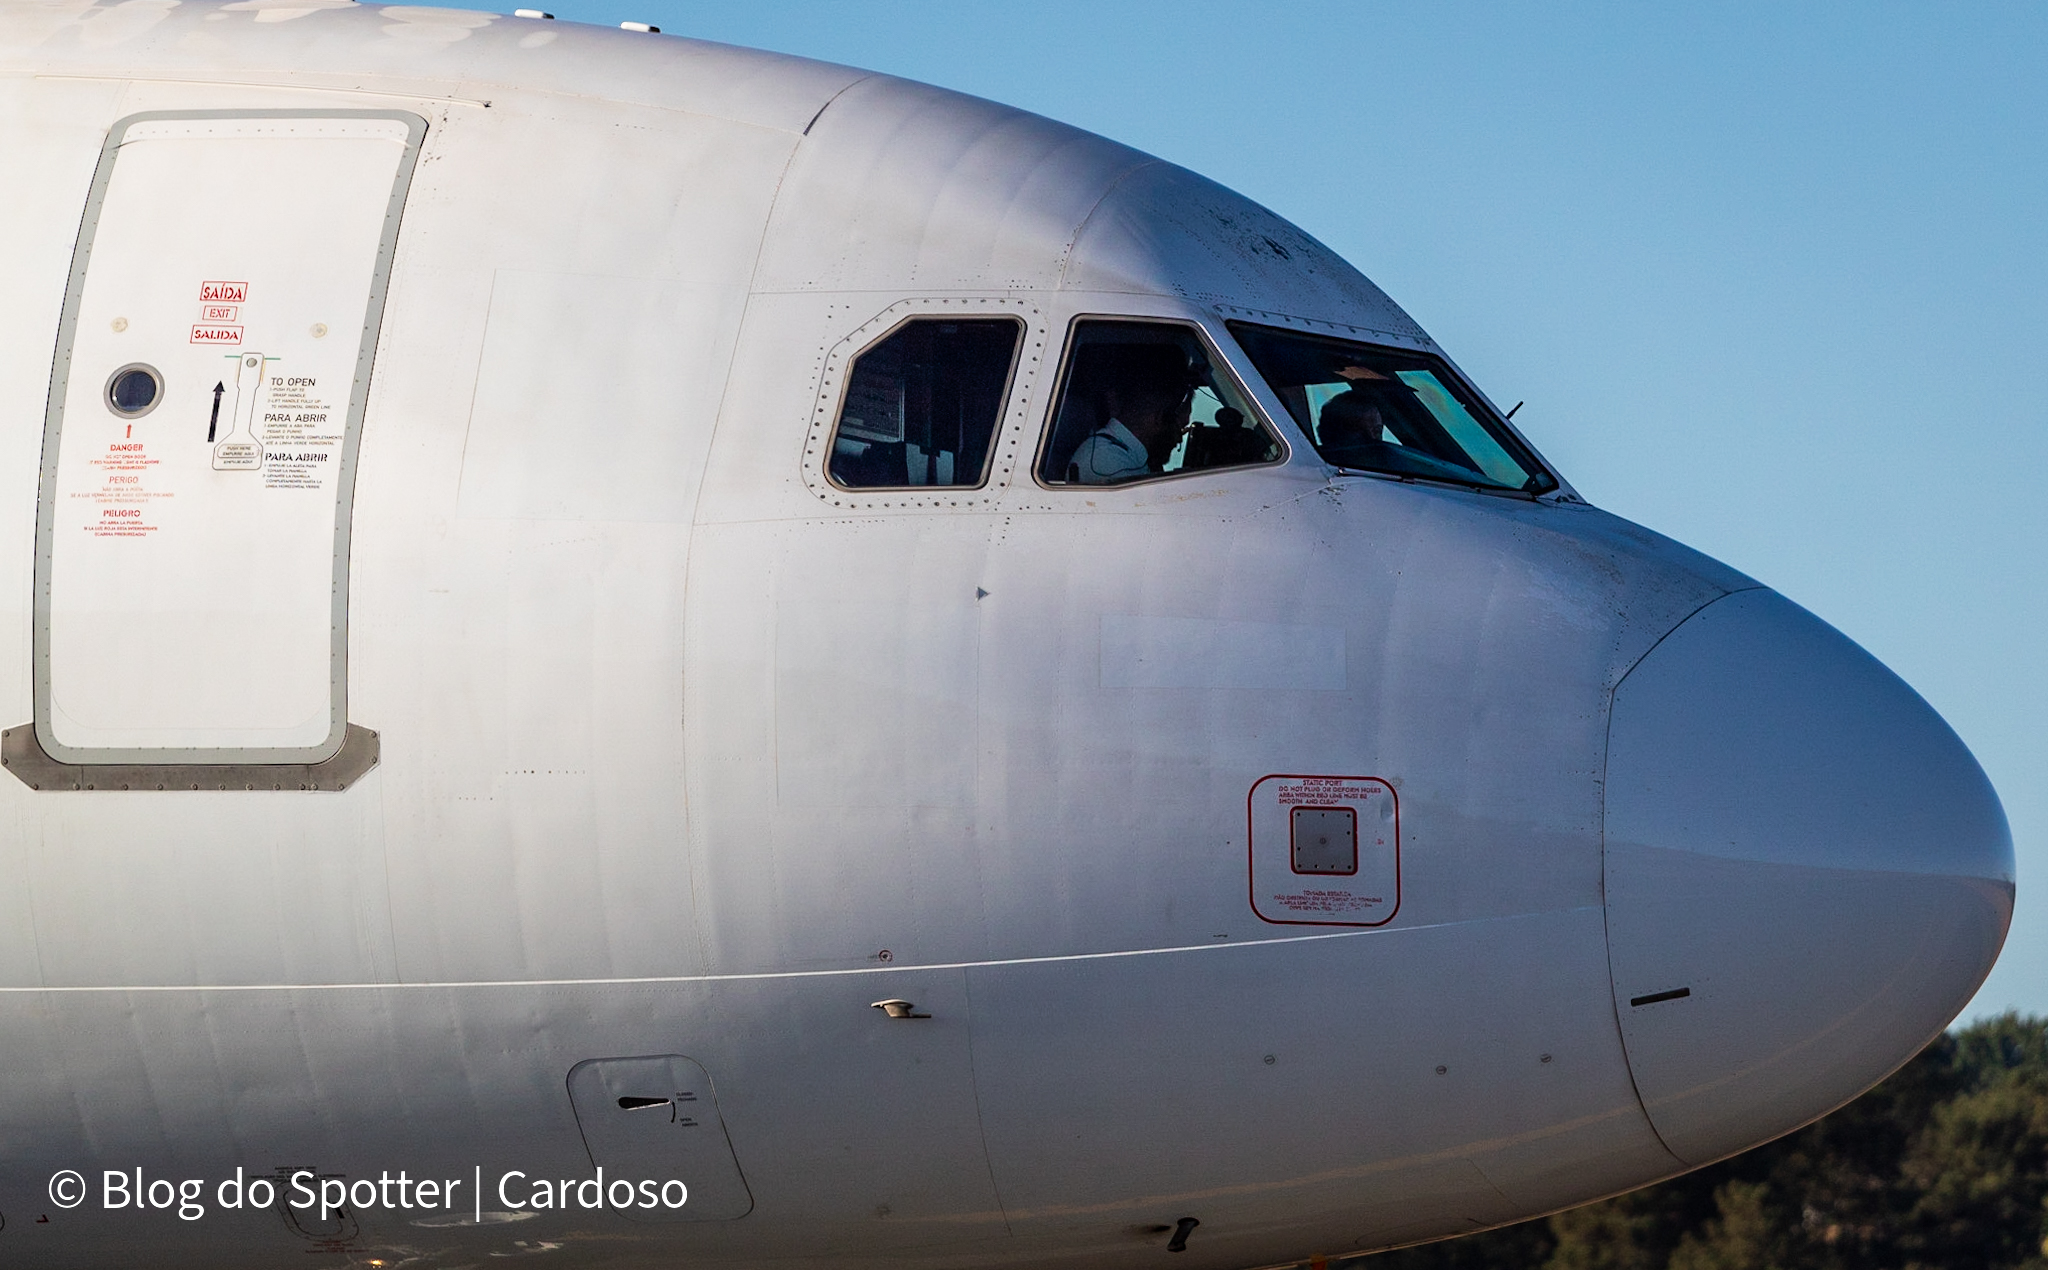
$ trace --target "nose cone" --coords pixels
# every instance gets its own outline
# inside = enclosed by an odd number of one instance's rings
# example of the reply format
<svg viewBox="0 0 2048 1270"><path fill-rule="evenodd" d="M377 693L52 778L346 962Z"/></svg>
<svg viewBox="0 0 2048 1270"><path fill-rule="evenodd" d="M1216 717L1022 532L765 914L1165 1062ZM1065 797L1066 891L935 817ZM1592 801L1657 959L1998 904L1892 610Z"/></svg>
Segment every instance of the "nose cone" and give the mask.
<svg viewBox="0 0 2048 1270"><path fill-rule="evenodd" d="M1605 817L1605 877L1611 972L1628 1060L1648 1116L1669 1148L1688 1164L1704 1164L1791 1130L1851 1099L1904 1062L1955 1017L1991 969L2011 920L2014 860L2009 830L1995 791L1960 739L1915 692L1847 638L1774 592L1751 589L1712 603L1670 633L1617 687L1611 718Z"/></svg>

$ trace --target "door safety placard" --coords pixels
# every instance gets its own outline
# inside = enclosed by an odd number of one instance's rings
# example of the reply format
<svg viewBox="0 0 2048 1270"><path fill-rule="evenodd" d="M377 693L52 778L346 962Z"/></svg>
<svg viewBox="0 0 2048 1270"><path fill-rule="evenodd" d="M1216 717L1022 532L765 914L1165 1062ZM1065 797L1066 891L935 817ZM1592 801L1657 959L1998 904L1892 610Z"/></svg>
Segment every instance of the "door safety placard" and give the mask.
<svg viewBox="0 0 2048 1270"><path fill-rule="evenodd" d="M1266 775L1251 788L1247 806L1251 902L1256 914L1270 923L1377 927L1392 919L1399 905L1400 869L1399 817L1396 794L1389 782L1373 777L1303 775Z"/></svg>
<svg viewBox="0 0 2048 1270"><path fill-rule="evenodd" d="M345 734L348 529L355 457L400 214L425 121L396 111L231 111L136 115L115 125L93 181L67 295L45 437L38 515L35 661L36 735L50 756L69 763L249 763L317 761L335 752Z"/></svg>

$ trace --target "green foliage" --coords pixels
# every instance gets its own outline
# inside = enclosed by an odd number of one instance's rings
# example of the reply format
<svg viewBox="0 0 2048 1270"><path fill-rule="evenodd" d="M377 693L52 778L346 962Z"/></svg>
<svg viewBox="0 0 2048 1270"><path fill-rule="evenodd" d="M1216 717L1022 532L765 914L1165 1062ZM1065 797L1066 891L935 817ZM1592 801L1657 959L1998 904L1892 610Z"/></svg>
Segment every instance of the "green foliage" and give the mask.
<svg viewBox="0 0 2048 1270"><path fill-rule="evenodd" d="M1522 1225L1375 1257L1371 1270L2048 1270L2048 1020L2008 1013L1938 1039L1891 1078L1849 1106L1794 1134L1741 1156L1649 1188Z"/></svg>
<svg viewBox="0 0 2048 1270"><path fill-rule="evenodd" d="M1669 1270L1789 1270L1797 1264L1797 1252L1782 1225L1782 1215L1767 1204L1768 1184L1731 1179L1715 1190L1717 1215L1698 1230L1684 1234L1668 1262Z"/></svg>
<svg viewBox="0 0 2048 1270"><path fill-rule="evenodd" d="M1652 1205L1633 1195L1557 1215L1550 1223L1552 1246L1542 1264L1560 1270L1654 1270L1663 1264L1667 1250L1656 1248L1662 1221Z"/></svg>

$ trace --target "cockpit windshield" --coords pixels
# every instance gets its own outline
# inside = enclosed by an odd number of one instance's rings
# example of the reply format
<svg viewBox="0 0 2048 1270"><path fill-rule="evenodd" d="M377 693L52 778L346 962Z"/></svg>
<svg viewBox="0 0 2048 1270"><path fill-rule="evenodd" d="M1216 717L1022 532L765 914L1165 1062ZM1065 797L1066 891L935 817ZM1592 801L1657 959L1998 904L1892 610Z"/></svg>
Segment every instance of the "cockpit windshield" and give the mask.
<svg viewBox="0 0 2048 1270"><path fill-rule="evenodd" d="M1326 462L1338 467L1540 495L1558 485L1499 420L1436 357L1273 327L1232 322L1232 334Z"/></svg>

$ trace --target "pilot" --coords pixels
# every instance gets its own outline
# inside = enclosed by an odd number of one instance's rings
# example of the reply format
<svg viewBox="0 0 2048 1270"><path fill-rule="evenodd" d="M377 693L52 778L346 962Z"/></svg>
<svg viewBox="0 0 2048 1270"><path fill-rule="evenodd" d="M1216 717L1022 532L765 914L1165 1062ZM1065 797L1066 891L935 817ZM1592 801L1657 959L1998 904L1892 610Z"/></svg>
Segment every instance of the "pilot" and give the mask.
<svg viewBox="0 0 2048 1270"><path fill-rule="evenodd" d="M1354 387L1327 400L1319 415L1319 440L1325 450L1352 451L1383 439L1384 424L1377 399L1369 391Z"/></svg>
<svg viewBox="0 0 2048 1270"><path fill-rule="evenodd" d="M1160 472L1187 428L1194 379L1186 353L1171 345L1101 345L1085 351L1092 356L1076 367L1075 379L1091 388L1100 424L1084 438L1067 461L1066 475L1069 482L1094 485L1116 484Z"/></svg>
<svg viewBox="0 0 2048 1270"><path fill-rule="evenodd" d="M1318 439L1325 458L1340 465L1360 461L1367 448L1384 442L1384 426L1379 392L1369 385L1374 381L1386 382L1387 377L1365 367L1346 366L1339 372L1351 387L1326 401L1318 416Z"/></svg>

